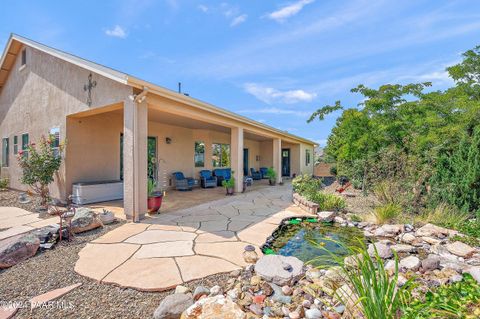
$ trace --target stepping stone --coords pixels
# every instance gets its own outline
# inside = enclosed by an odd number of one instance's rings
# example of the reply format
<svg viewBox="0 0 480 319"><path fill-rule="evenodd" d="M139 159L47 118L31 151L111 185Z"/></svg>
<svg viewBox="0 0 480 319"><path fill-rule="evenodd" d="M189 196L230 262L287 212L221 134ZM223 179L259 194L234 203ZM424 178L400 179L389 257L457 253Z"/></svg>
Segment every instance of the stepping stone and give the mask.
<svg viewBox="0 0 480 319"><path fill-rule="evenodd" d="M184 257L179 257L175 258L180 269L181 274L184 281L187 282L192 280L197 279L203 278L207 276L219 273L228 273L235 270L242 268L222 259L212 257L202 256L198 256Z"/></svg>
<svg viewBox="0 0 480 319"><path fill-rule="evenodd" d="M53 290L43 294L34 297L30 299L31 309L38 308L36 307L41 307L42 305L43 304L61 297L76 288L82 285L82 283L78 283L69 286Z"/></svg>
<svg viewBox="0 0 480 319"><path fill-rule="evenodd" d="M146 231L131 237L124 242L136 244L149 244L159 242L184 241L193 241L196 236L195 234L187 232L170 231L158 230L146 230Z"/></svg>
<svg viewBox="0 0 480 319"><path fill-rule="evenodd" d="M9 319L14 317L18 310L18 307L7 307L9 308L0 307L0 319Z"/></svg>
<svg viewBox="0 0 480 319"><path fill-rule="evenodd" d="M173 224L155 224L148 226L148 230L159 230L176 231L183 231L182 228L175 223Z"/></svg>
<svg viewBox="0 0 480 319"><path fill-rule="evenodd" d="M94 244L88 243L79 253L79 258L75 265L74 270L81 275L100 281L113 270L123 263L128 259L139 249L139 245L134 245L122 243L112 244Z"/></svg>
<svg viewBox="0 0 480 319"><path fill-rule="evenodd" d="M195 248L195 252L200 255L213 256L218 257L231 262L239 266L246 266L247 264L244 260L243 256L244 248L250 243L240 242L235 242L209 243L196 243ZM260 250L256 247L256 251L259 256L261 256Z"/></svg>
<svg viewBox="0 0 480 319"><path fill-rule="evenodd" d="M21 225L23 226L16 226L0 232L0 240L11 237L17 235L25 233L34 229L34 228L29 226L25 226Z"/></svg>
<svg viewBox="0 0 480 319"><path fill-rule="evenodd" d="M237 235L242 241L254 244L258 246L262 245L265 241L267 237L271 235L274 230L279 226L275 224L259 223L239 232Z"/></svg>
<svg viewBox="0 0 480 319"><path fill-rule="evenodd" d="M193 246L193 241L179 241L175 242L159 243L144 245L135 253L133 257L139 259L151 258L172 257L189 256L194 255Z"/></svg>
<svg viewBox="0 0 480 319"><path fill-rule="evenodd" d="M185 222L199 222L218 221L223 221L227 220L227 217L219 214L214 214L216 215L200 215L198 216L194 215L184 216L178 219L176 219L176 222L180 223Z"/></svg>
<svg viewBox="0 0 480 319"><path fill-rule="evenodd" d="M0 207L0 228L4 228L1 223L1 220L8 219L25 215L35 215L31 212L17 207Z"/></svg>
<svg viewBox="0 0 480 319"><path fill-rule="evenodd" d="M161 291L173 288L177 285L183 282L177 267L173 258L162 258L140 259L134 258L130 259L110 273L102 282L113 283L125 287L129 287L144 291ZM191 263L188 267L195 268L200 267L200 265ZM183 258L192 258L190 257L180 257Z"/></svg>
<svg viewBox="0 0 480 319"><path fill-rule="evenodd" d="M200 226L199 230L206 232L212 232L223 231L227 229L229 221L225 219L224 221L211 221L201 222L201 226Z"/></svg>
<svg viewBox="0 0 480 319"><path fill-rule="evenodd" d="M95 243L119 243L146 230L149 225L145 224L135 223L128 223L117 228L98 238L92 241Z"/></svg>
<svg viewBox="0 0 480 319"><path fill-rule="evenodd" d="M251 224L254 222L248 221L231 221L228 225L228 230L236 232L242 230L246 228Z"/></svg>
<svg viewBox="0 0 480 319"><path fill-rule="evenodd" d="M225 230L226 231L209 232L200 234L195 240L196 243L207 243L220 242L231 241L235 241L239 240L236 237L234 232Z"/></svg>

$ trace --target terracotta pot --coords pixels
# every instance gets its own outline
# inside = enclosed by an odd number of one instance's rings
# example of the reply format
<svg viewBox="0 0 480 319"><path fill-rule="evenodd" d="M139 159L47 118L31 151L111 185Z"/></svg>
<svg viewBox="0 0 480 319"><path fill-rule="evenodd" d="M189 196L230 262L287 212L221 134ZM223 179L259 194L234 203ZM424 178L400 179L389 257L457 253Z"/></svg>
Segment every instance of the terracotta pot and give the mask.
<svg viewBox="0 0 480 319"><path fill-rule="evenodd" d="M227 187L226 190L226 195L233 195L234 193L234 189L233 187L229 188L231 187Z"/></svg>
<svg viewBox="0 0 480 319"><path fill-rule="evenodd" d="M153 196L148 198L148 213L153 214L157 213L158 211L161 207L163 196L164 195L156 195L158 196Z"/></svg>
<svg viewBox="0 0 480 319"><path fill-rule="evenodd" d="M269 185L274 186L276 185L276 181L271 179L269 179Z"/></svg>

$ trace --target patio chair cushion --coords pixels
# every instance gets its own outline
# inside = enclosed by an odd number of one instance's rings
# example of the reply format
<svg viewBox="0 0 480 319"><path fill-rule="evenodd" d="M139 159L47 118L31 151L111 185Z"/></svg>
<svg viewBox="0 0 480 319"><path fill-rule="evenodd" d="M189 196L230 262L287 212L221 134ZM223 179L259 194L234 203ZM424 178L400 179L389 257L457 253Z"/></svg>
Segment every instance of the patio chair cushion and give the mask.
<svg viewBox="0 0 480 319"><path fill-rule="evenodd" d="M217 185L217 177L213 176L211 171L209 170L201 170L199 173L201 182L201 186L204 188L211 187L216 187Z"/></svg>
<svg viewBox="0 0 480 319"><path fill-rule="evenodd" d="M185 177L183 173L181 172L175 172L172 174L175 180L175 185L177 190L191 190L195 183L195 181L194 179L189 177Z"/></svg>
<svg viewBox="0 0 480 319"><path fill-rule="evenodd" d="M250 168L251 174L252 179L254 180L258 180L262 179L262 174L258 171L255 170L255 168Z"/></svg>
<svg viewBox="0 0 480 319"><path fill-rule="evenodd" d="M267 174L268 168L264 167L260 167L260 170L259 168L262 178L263 179L268 179Z"/></svg>
<svg viewBox="0 0 480 319"><path fill-rule="evenodd" d="M231 169L229 168L218 168L213 171L214 176L218 177L217 178L217 185L220 186L222 185L222 181L225 180L230 180L231 176Z"/></svg>

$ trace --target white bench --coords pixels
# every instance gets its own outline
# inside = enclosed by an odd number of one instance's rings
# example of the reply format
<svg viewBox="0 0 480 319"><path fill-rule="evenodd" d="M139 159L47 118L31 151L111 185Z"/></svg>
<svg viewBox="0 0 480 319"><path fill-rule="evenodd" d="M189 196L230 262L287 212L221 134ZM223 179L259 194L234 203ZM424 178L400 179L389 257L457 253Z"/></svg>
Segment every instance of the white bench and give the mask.
<svg viewBox="0 0 480 319"><path fill-rule="evenodd" d="M72 195L72 200L74 204L82 205L85 204L123 199L123 181L99 181L95 182L79 182L73 184Z"/></svg>

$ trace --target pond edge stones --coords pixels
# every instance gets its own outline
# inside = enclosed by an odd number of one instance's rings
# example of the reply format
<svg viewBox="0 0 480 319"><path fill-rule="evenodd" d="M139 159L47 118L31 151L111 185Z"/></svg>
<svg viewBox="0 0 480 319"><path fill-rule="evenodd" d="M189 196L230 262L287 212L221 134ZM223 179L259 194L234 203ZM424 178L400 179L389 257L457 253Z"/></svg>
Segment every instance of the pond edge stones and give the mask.
<svg viewBox="0 0 480 319"><path fill-rule="evenodd" d="M263 278L265 280L280 286L293 284L305 275L305 270L304 263L296 257L276 255L265 255L260 258L255 265L254 269L256 274Z"/></svg>

